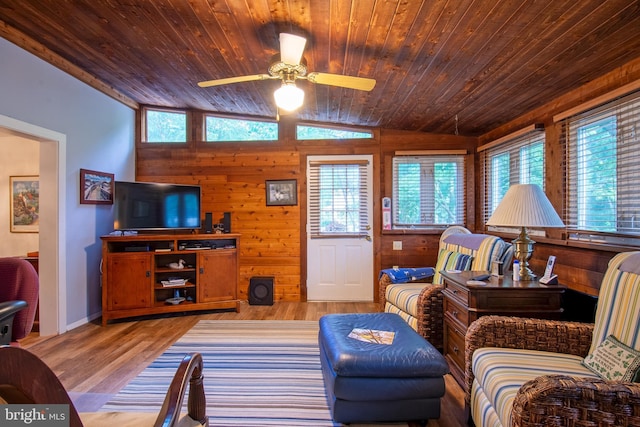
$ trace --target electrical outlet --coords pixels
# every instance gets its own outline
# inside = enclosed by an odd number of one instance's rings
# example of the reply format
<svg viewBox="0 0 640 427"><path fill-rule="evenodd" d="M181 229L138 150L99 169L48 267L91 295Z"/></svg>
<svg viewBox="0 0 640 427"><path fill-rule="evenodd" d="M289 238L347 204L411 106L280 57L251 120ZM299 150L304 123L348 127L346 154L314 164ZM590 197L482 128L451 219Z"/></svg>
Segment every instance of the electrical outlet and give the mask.
<svg viewBox="0 0 640 427"><path fill-rule="evenodd" d="M402 250L402 241L393 241L393 250Z"/></svg>

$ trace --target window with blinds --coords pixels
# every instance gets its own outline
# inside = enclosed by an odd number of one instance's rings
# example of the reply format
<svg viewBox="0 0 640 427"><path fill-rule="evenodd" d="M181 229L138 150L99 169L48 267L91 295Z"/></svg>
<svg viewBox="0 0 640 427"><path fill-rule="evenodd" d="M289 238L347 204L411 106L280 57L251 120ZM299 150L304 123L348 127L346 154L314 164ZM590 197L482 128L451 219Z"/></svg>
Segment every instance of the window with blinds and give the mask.
<svg viewBox="0 0 640 427"><path fill-rule="evenodd" d="M367 231L369 227L367 215L367 161L339 162L329 161L309 162L309 201L309 234L311 238L334 237L359 237L368 235Z"/></svg>
<svg viewBox="0 0 640 427"><path fill-rule="evenodd" d="M636 92L586 112L567 118L562 122L563 134L563 142L566 154L566 192L567 198L565 220L571 233L570 238L582 240L605 242L610 241L620 243L620 239L611 239L612 235L633 235L637 237L640 232L640 200L637 187L637 176L640 165L640 93Z"/></svg>
<svg viewBox="0 0 640 427"><path fill-rule="evenodd" d="M396 229L409 228L442 228L452 225L463 225L465 216L464 155L429 155L427 156L394 156L393 163L392 226Z"/></svg>
<svg viewBox="0 0 640 427"><path fill-rule="evenodd" d="M488 144L489 148L483 149L480 154L481 170L484 182L483 218L485 223L487 222L511 185L518 184L537 184L544 190L544 173L545 157L544 152L545 136L540 127L534 127L530 131L496 145Z"/></svg>

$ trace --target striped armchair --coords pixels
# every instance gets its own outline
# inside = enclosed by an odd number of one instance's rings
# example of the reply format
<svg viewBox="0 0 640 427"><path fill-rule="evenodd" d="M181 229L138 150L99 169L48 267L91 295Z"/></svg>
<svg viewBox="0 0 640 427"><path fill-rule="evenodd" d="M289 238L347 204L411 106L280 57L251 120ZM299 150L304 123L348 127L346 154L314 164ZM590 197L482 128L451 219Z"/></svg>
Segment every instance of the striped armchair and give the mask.
<svg viewBox="0 0 640 427"><path fill-rule="evenodd" d="M465 345L466 383L466 402L469 406L471 416L477 427L524 426L640 426L640 376L637 368L640 364L640 251L616 254L610 261L601 286L594 324L492 316L483 317L472 323L467 332Z"/></svg>
<svg viewBox="0 0 640 427"><path fill-rule="evenodd" d="M439 271L452 269L486 271L490 271L491 263L494 259L501 259L505 262L509 262L512 253L511 246L498 237L482 234L474 234L463 227L456 226L447 228L440 238L438 259L428 283L423 280L404 283L394 283L392 271L384 270L380 273L379 288L380 310L398 314L415 330L424 337L435 347L442 351L443 345L443 312L442 279Z"/></svg>

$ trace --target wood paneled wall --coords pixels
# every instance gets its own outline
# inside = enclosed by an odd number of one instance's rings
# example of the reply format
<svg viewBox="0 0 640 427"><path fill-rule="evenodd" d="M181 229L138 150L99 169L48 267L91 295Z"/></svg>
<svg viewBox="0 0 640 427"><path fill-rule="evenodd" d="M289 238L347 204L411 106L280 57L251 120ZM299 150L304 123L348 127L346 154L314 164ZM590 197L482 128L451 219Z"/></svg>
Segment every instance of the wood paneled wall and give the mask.
<svg viewBox="0 0 640 427"><path fill-rule="evenodd" d="M466 224L473 229L475 218L475 209L474 196L475 192L474 177L474 155L477 142L476 138L471 138L452 135L440 135L412 133L388 130L382 130L380 147L381 153L381 197L392 197L392 160L395 153L416 151L459 151L467 153L465 181L467 213ZM415 267L424 266L434 266L437 259L440 233L435 231L392 230L386 231L380 235L380 249L379 264L381 270L395 266ZM393 250L393 241L402 241L402 250Z"/></svg>
<svg viewBox="0 0 640 427"><path fill-rule="evenodd" d="M252 276L275 276L274 297L278 300L298 301L300 297L300 267L301 263L300 226L300 206L266 206L265 180L292 179L300 180L300 155L296 149L280 145L276 148L264 143L231 144L191 143L184 146L163 147L158 145L141 147L137 153L137 181L167 182L202 185L202 215L210 211L216 224L226 211L231 213L231 228L234 233L240 233L240 282L238 293L240 299L247 299L248 284Z"/></svg>
<svg viewBox="0 0 640 427"><path fill-rule="evenodd" d="M435 266L440 232L381 231L380 198L391 195L391 159L395 152L417 150L462 150L468 152L466 180L467 227L476 232L484 232L478 207L481 192L475 153L476 146L534 123L545 123L547 143L547 193L556 207L563 207L562 181L558 173L562 159L559 153L559 131L552 121L553 115L640 78L640 59L532 112L480 138L375 129L373 140L339 141L295 141L295 122L286 118L281 122L280 141L267 143L202 143L196 131L190 143L167 145L137 143L136 176L141 181L201 184L203 194L203 212L213 212L214 222L225 212L231 212L232 230L241 234L239 298L246 299L249 281L252 276L275 276L275 299L289 301L306 300L306 237L304 216L306 212L305 192L306 160L307 155L354 154L372 154L374 158L374 278L374 295L377 295L377 275L379 270L393 266ZM556 269L562 283L578 291L596 295L609 259L616 253L630 248L607 248L602 246L569 244L560 236L550 232L550 238L538 239L531 265L535 272L543 271L549 254L557 256ZM298 206L266 207L265 180L296 179L298 183ZM403 250L393 251L393 241L401 241ZM515 236L500 236L509 242ZM193 123L202 123L196 118Z"/></svg>
<svg viewBox="0 0 640 427"><path fill-rule="evenodd" d="M631 85L640 79L640 58L586 84L577 90L569 92L561 96L515 120L489 132L479 138L479 145L484 144L535 123L543 123L545 127L546 153L545 163L546 173L545 191L558 212L562 215L565 206L564 171L564 153L560 141L562 132L560 123L554 123L553 116L610 93L616 93L622 86ZM562 284L576 290L597 296L608 261L618 252L636 250L638 248L608 246L567 241L562 229L551 229L547 232L548 238L534 238L537 242L530 264L535 272L543 273L549 254L556 256L556 266L554 270ZM476 204L480 201L480 194L476 192ZM501 236L507 240L511 240L516 236ZM481 224L478 210L477 224Z"/></svg>
<svg viewBox="0 0 640 427"><path fill-rule="evenodd" d="M307 155L372 154L374 158L374 260L375 294L377 296L377 271L395 265L424 265L435 260L439 234L381 233L380 216L381 194L391 196L390 185L376 185L390 180L389 176L383 177L382 172L388 170L393 152L403 150L442 150L465 149L472 154L476 138L408 132L375 131L373 140L339 141L295 141L294 122L283 120L281 124L281 138L278 142L210 143L191 141L185 144L137 144L136 179L142 181L201 185L203 197L202 216L206 212L212 212L215 223L226 211L231 213L233 232L241 233L239 298L246 300L250 278L256 276L275 276L274 300L287 301L306 300L306 290L303 285L306 275L305 191L306 159ZM265 180L296 179L298 183L298 206L266 206ZM403 240L403 251L390 251L393 240ZM473 172L470 168L468 179L472 180Z"/></svg>

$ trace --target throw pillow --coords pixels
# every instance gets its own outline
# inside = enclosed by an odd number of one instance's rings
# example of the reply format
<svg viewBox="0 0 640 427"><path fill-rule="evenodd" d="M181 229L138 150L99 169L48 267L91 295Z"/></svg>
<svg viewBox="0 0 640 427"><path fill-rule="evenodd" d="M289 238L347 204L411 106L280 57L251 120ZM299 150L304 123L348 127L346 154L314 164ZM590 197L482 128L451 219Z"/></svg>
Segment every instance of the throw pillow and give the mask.
<svg viewBox="0 0 640 427"><path fill-rule="evenodd" d="M636 382L640 381L640 352L629 347L619 341L613 335L609 335L595 350L593 353L586 356L582 364L604 379L628 382Z"/></svg>
<svg viewBox="0 0 640 427"><path fill-rule="evenodd" d="M449 270L461 270L459 271L470 270L473 259L471 255L464 254L446 249L440 249L438 259L436 264L434 277L432 283L437 284L443 284L441 273L439 272Z"/></svg>

